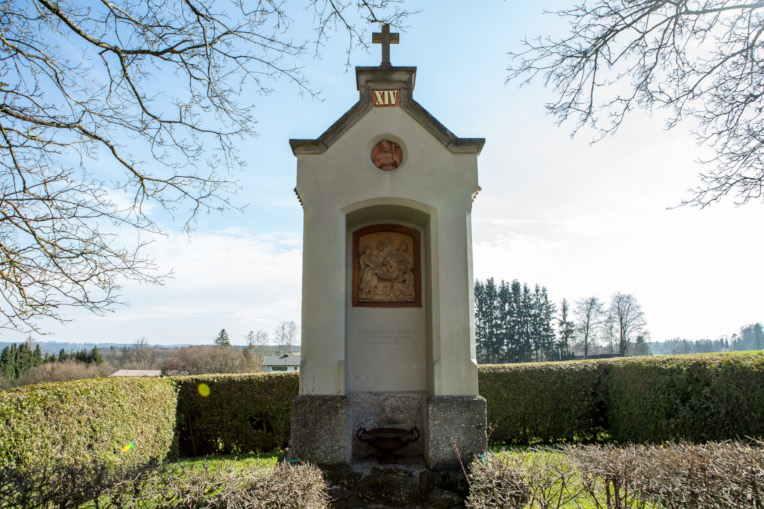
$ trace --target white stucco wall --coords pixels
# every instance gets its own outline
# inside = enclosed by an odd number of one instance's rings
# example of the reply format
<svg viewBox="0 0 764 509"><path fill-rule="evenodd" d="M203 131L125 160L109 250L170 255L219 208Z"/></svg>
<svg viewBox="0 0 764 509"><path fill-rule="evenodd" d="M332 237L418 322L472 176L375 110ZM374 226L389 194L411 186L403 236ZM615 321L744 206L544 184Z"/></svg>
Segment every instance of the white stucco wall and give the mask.
<svg viewBox="0 0 764 509"><path fill-rule="evenodd" d="M346 340L354 336L365 321L374 327L397 321L424 329L423 345L412 345L410 352L412 363L384 362L384 374L370 363L368 370L381 384L381 390L418 390L423 387L432 395L477 395L477 365L475 360L474 323L472 301L471 198L477 190L477 156L473 154L454 154L402 108L372 108L322 154L298 154L297 189L304 203L304 230L301 394L346 394L346 369L354 376L361 374L365 366L346 367ZM347 218L375 205L388 212L372 220L377 223L395 222L414 225L422 230L423 306L420 310L365 308L350 309L348 290L351 276L349 238L351 230L369 223L348 225ZM382 139L390 139L402 144L405 162L396 170L387 173L374 167L370 160L371 148ZM412 375L412 365L418 365L422 358L426 365ZM352 359L354 363L371 362L362 357Z"/></svg>

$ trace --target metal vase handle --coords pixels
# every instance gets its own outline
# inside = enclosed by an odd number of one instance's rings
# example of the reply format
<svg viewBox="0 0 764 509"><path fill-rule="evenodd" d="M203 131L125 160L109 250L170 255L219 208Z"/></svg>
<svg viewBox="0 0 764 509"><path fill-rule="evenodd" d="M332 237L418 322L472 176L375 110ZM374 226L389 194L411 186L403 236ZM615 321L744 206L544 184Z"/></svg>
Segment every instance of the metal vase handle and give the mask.
<svg viewBox="0 0 764 509"><path fill-rule="evenodd" d="M371 444L374 440L374 438L365 438L362 436L368 433L366 429L362 427L360 428L359 428L356 434L356 438L361 441L365 443Z"/></svg>
<svg viewBox="0 0 764 509"><path fill-rule="evenodd" d="M413 428L409 430L409 437L403 439L404 445L408 445L410 443L416 442L420 437L420 433L417 427L413 427ZM409 438L412 437L413 435L413 438Z"/></svg>

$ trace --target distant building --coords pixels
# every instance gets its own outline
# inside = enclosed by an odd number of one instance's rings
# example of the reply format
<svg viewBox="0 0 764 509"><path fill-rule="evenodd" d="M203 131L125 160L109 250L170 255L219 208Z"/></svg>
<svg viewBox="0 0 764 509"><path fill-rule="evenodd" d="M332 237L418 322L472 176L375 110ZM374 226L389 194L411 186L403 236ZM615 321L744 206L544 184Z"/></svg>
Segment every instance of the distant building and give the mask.
<svg viewBox="0 0 764 509"><path fill-rule="evenodd" d="M266 356L263 361L263 367L266 372L298 371L300 367L301 357L298 355L289 355L286 354L278 356Z"/></svg>
<svg viewBox="0 0 764 509"><path fill-rule="evenodd" d="M110 377L157 377L161 376L161 370L119 370L108 376Z"/></svg>

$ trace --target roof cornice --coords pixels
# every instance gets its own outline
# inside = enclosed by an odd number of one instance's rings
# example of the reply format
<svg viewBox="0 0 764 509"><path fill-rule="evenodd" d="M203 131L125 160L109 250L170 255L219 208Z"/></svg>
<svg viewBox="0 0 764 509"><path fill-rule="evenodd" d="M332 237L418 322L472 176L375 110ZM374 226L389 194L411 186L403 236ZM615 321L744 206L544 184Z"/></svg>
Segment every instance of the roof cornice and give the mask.
<svg viewBox="0 0 764 509"><path fill-rule="evenodd" d="M356 67L356 80L359 93L359 101L352 107L320 136L315 139L290 139L289 143L294 155L309 154L320 154L324 152L372 108L372 89L397 89L401 90L400 107L444 145L451 152L457 154L479 154L485 143L485 138L460 138L455 135L412 98L417 67Z"/></svg>

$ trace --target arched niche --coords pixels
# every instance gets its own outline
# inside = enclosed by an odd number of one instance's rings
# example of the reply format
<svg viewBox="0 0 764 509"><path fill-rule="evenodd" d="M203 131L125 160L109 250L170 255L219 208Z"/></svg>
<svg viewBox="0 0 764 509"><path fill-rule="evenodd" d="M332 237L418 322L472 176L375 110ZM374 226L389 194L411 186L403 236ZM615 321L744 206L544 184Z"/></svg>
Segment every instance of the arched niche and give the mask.
<svg viewBox="0 0 764 509"><path fill-rule="evenodd" d="M424 428L423 408L431 386L432 369L431 254L431 215L427 209L398 203L377 203L360 206L346 213L346 242L347 246L345 350L345 389L351 405L352 429L382 427ZM416 263L410 275L415 278L415 295L409 300L405 285L406 277L402 273L408 268L409 258ZM380 292L376 297L361 299L364 275L373 280ZM359 458L371 452L366 445L354 439L353 456ZM407 448L407 455L421 455L423 443L416 443ZM404 287L404 291L395 293L395 284ZM403 264L397 271L395 263ZM385 266L392 266L387 274Z"/></svg>

